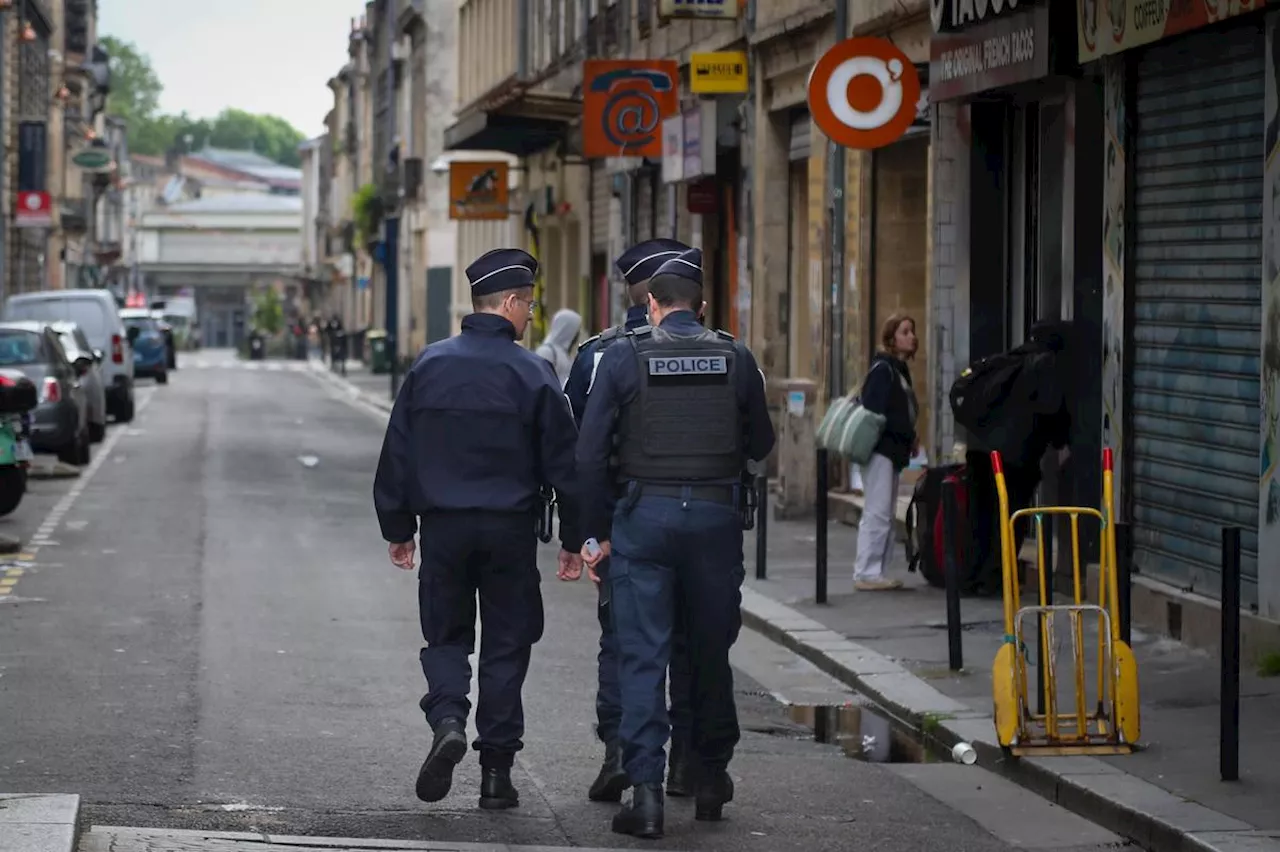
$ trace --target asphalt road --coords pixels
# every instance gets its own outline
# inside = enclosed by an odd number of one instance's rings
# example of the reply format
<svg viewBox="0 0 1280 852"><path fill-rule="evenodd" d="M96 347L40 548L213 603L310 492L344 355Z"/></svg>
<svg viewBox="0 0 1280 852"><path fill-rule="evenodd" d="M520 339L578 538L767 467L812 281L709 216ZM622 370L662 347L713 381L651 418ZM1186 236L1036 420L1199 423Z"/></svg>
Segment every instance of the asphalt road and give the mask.
<svg viewBox="0 0 1280 852"><path fill-rule="evenodd" d="M609 834L610 807L585 801L601 751L592 734L596 627L592 587L554 581L554 550L544 551L546 626L526 688L527 742L515 775L523 807L502 815L478 811L475 755L462 764L450 799L430 807L413 797L413 780L430 738L416 703L422 690L414 577L389 566L371 508L370 489L383 423L322 380L283 365L249 371L227 359L190 365L153 392L134 425L113 429L96 465L78 481L42 483L6 527L27 535L53 510L56 523L9 602L0 603L0 792L79 792L88 824L261 831L286 834L625 848L646 845ZM738 790L725 824L695 824L688 803L671 801L664 849L992 851L1010 847L888 766L857 762L804 736L761 686L744 674L738 683L745 737L733 768ZM52 507L73 487L80 492L62 513Z"/></svg>

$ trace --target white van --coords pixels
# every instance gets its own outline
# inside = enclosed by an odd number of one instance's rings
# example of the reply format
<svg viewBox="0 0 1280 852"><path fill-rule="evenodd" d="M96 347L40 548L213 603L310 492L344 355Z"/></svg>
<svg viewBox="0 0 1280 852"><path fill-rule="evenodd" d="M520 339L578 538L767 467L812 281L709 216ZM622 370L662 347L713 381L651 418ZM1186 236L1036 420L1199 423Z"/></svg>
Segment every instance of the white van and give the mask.
<svg viewBox="0 0 1280 852"><path fill-rule="evenodd" d="M70 321L79 325L93 348L102 353L101 369L106 390L108 413L121 423L131 422L135 414L134 391L134 360L125 325L121 319L115 299L106 289L69 289L33 292L11 296L4 303L3 320Z"/></svg>

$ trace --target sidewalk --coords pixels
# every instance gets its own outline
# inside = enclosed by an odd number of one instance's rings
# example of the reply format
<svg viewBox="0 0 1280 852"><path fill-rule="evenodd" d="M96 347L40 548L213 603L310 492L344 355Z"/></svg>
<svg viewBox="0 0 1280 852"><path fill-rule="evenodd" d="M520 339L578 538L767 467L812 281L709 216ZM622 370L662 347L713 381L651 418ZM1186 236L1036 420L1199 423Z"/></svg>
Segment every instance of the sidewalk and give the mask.
<svg viewBox="0 0 1280 852"><path fill-rule="evenodd" d="M747 578L742 607L745 624L804 657L873 700L898 721L949 746L963 739L978 749L980 763L1154 852L1215 849L1224 852L1280 852L1280 678L1263 678L1241 671L1241 782L1223 783L1218 778L1218 660L1169 640L1132 632L1142 691L1142 750L1128 756L1005 759L995 742L991 711L991 663L1003 637L1002 608L999 599L962 599L964 671L949 672L944 593L906 571L904 549L898 544L890 573L907 582L902 592L853 593L852 576L859 498L841 494L828 527L828 604L813 604L816 531L814 521L768 521L767 580L755 580L755 534L748 532L743 543ZM389 379L349 364L346 382L318 361L310 363L318 375L389 412ZM905 484L898 505L899 535L909 493ZM1062 655L1063 680L1070 680L1070 656Z"/></svg>
<svg viewBox="0 0 1280 852"><path fill-rule="evenodd" d="M750 532L744 545L748 578L743 600L744 621L870 696L902 721L918 729L938 726L932 733L948 746L961 739L977 747L981 762L1149 849L1280 850L1280 678L1260 678L1252 671L1241 671L1241 781L1225 783L1218 776L1219 674L1217 659L1171 641L1134 632L1133 642L1140 669L1143 750L1127 756L1005 759L996 744L991 714L991 663L1004 637L1000 599L964 598L962 604L964 671L949 671L944 593L906 571L904 550L898 545L891 574L904 579L907 588L897 592L854 593L851 580L857 527L832 520L828 529L828 605L814 604L815 522L769 519L766 581L754 580L755 542ZM1072 664L1068 647L1060 654L1061 680L1069 680Z"/></svg>

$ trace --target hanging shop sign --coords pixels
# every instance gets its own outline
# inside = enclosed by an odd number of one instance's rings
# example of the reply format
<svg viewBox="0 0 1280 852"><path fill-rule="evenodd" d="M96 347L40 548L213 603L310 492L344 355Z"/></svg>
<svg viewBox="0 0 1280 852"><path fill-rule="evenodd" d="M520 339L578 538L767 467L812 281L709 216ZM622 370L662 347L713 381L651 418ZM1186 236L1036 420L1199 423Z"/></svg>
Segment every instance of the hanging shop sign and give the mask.
<svg viewBox="0 0 1280 852"><path fill-rule="evenodd" d="M680 182L684 176L684 115L678 115L664 119L663 127L662 179L665 184Z"/></svg>
<svg viewBox="0 0 1280 852"><path fill-rule="evenodd" d="M661 158L663 149L661 129L663 119L678 113L678 64L673 60L588 60L584 62L583 105L583 154L588 158L633 157Z"/></svg>
<svg viewBox="0 0 1280 852"><path fill-rule="evenodd" d="M929 95L932 102L937 103L993 89L1043 78L1049 74L1049 26L1048 7L1040 5L958 32L935 35L930 45Z"/></svg>
<svg viewBox="0 0 1280 852"><path fill-rule="evenodd" d="M905 134L916 118L921 85L914 65L902 50L885 38L859 37L839 42L822 55L811 70L807 89L809 110L820 130L835 143L847 148L867 150L880 148L895 142Z"/></svg>
<svg viewBox="0 0 1280 852"><path fill-rule="evenodd" d="M1263 8L1266 0L1194 0L1190 2L1147 0L1076 0L1079 62L1083 63L1204 27Z"/></svg>
<svg viewBox="0 0 1280 852"><path fill-rule="evenodd" d="M504 161L451 161L449 176L449 218L455 220L505 220L511 215L509 193L509 164Z"/></svg>
<svg viewBox="0 0 1280 852"><path fill-rule="evenodd" d="M108 171L115 165L109 150L104 147L90 146L77 151L70 157L71 163L85 171L98 173Z"/></svg>
<svg viewBox="0 0 1280 852"><path fill-rule="evenodd" d="M51 228L53 224L51 195L47 192L41 191L19 191L17 195L14 218L16 227L23 228Z"/></svg>
<svg viewBox="0 0 1280 852"><path fill-rule="evenodd" d="M748 89L747 53L739 51L724 51L726 52L692 53L690 57L690 91L695 94L733 94L746 93Z"/></svg>
<svg viewBox="0 0 1280 852"><path fill-rule="evenodd" d="M716 173L716 108L715 101L703 101L684 110L683 115L683 179L689 180Z"/></svg>
<svg viewBox="0 0 1280 852"><path fill-rule="evenodd" d="M658 0L658 14L661 19L683 17L712 18L717 19L738 19L744 5L744 0Z"/></svg>

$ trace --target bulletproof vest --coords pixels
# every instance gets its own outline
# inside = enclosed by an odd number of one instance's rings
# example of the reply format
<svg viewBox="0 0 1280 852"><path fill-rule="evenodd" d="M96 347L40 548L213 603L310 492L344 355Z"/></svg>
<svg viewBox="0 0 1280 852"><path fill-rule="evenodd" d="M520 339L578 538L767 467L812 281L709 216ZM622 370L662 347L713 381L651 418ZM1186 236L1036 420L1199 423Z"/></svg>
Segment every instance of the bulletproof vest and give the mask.
<svg viewBox="0 0 1280 852"><path fill-rule="evenodd" d="M737 353L731 338L709 330L692 337L677 337L659 328L637 329L629 338L638 367L639 387L637 396L621 411L618 455L620 480L661 483L702 482L738 482L745 464L743 425L736 394Z"/></svg>

